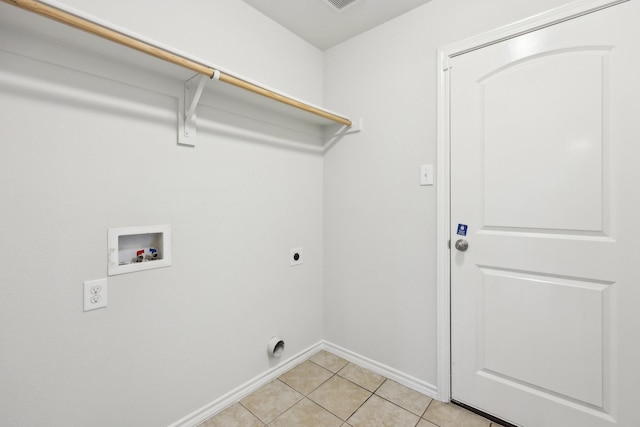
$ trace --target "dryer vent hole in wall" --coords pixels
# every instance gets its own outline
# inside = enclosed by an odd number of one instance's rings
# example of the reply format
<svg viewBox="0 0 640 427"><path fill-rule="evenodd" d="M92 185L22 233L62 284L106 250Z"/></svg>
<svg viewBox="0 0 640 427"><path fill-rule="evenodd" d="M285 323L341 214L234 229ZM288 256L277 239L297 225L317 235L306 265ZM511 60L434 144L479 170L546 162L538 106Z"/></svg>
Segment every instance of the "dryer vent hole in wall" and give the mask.
<svg viewBox="0 0 640 427"><path fill-rule="evenodd" d="M284 351L285 345L284 340L279 337L275 336L271 337L268 343L268 352L270 356L275 357L280 357Z"/></svg>

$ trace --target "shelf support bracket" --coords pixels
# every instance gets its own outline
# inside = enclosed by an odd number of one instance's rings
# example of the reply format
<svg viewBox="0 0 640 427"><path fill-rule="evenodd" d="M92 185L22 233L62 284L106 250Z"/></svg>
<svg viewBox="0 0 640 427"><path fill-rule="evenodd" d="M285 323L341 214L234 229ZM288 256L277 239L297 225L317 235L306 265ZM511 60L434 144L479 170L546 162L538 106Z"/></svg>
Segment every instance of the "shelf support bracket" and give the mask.
<svg viewBox="0 0 640 427"><path fill-rule="evenodd" d="M197 107L203 92L204 88L209 77L205 75L197 75L186 81L184 85L184 95L179 100L178 112L179 116L178 143L180 144L194 146L196 145L197 128L197 117L196 113ZM220 72L216 69L211 79L219 80Z"/></svg>

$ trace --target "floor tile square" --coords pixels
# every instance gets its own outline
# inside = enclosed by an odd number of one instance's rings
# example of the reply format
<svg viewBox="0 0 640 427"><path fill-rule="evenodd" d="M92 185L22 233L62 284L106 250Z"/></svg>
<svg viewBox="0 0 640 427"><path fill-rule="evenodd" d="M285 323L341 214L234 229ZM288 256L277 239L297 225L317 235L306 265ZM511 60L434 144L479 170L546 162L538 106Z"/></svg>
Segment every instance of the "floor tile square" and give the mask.
<svg viewBox="0 0 640 427"><path fill-rule="evenodd" d="M384 382L386 378L372 372L353 363L348 363L345 367L338 372L338 375L368 390L373 392Z"/></svg>
<svg viewBox="0 0 640 427"><path fill-rule="evenodd" d="M426 420L422 419L419 422L416 427L440 427Z"/></svg>
<svg viewBox="0 0 640 427"><path fill-rule="evenodd" d="M199 427L264 427L264 424L249 411L238 403L237 403L219 413L198 426Z"/></svg>
<svg viewBox="0 0 640 427"><path fill-rule="evenodd" d="M308 394L334 375L332 372L312 362L307 360L283 374L278 378L282 381L297 391L305 395Z"/></svg>
<svg viewBox="0 0 640 427"><path fill-rule="evenodd" d="M396 404L401 407L410 411L418 416L422 416L432 400L430 397L411 389L396 382L388 379L382 385L376 392L377 395Z"/></svg>
<svg viewBox="0 0 640 427"><path fill-rule="evenodd" d="M335 373L347 365L348 361L340 357L328 352L324 350L321 350L309 359L313 362Z"/></svg>
<svg viewBox="0 0 640 427"><path fill-rule="evenodd" d="M304 397L304 396L279 380L276 379L243 399L239 403L260 419L263 423L267 424L287 410Z"/></svg>
<svg viewBox="0 0 640 427"><path fill-rule="evenodd" d="M343 420L347 420L371 395L372 393L338 376L334 376L314 391L308 395L309 398L324 408L336 415Z"/></svg>
<svg viewBox="0 0 640 427"><path fill-rule="evenodd" d="M366 403L359 408L353 416L347 420L352 426L357 427L415 427L418 422L420 417L377 396L373 395Z"/></svg>
<svg viewBox="0 0 640 427"><path fill-rule="evenodd" d="M343 421L333 414L306 398L305 398L274 420L268 427L283 427L302 426L325 427L342 427Z"/></svg>
<svg viewBox="0 0 640 427"><path fill-rule="evenodd" d="M452 404L447 404L434 400L430 404L425 413L423 418L441 427L490 427L490 421L471 412Z"/></svg>

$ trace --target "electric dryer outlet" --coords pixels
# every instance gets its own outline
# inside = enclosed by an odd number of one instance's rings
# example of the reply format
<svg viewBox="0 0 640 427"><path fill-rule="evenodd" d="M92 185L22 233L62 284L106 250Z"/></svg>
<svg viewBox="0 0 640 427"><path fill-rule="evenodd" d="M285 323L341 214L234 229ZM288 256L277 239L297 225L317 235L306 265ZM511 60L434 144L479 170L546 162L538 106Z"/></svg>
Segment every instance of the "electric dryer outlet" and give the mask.
<svg viewBox="0 0 640 427"><path fill-rule="evenodd" d="M299 248L294 248L290 250L290 265L293 266L302 264L304 259L303 254L303 248L301 247L297 247Z"/></svg>

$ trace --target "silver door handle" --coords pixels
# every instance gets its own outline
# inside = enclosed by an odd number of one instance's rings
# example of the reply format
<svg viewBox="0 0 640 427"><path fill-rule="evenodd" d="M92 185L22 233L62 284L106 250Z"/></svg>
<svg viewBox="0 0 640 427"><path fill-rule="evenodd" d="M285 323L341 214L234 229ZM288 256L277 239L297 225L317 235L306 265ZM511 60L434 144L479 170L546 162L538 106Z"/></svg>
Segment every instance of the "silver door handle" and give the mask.
<svg viewBox="0 0 640 427"><path fill-rule="evenodd" d="M469 245L467 241L463 239L458 239L455 243L455 248L460 251L465 251L468 249Z"/></svg>

